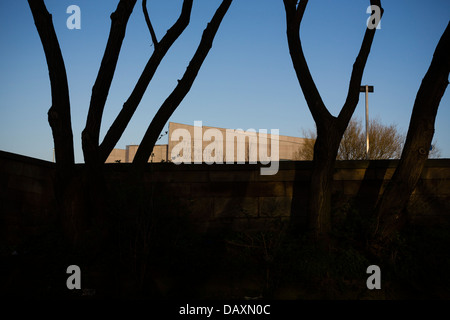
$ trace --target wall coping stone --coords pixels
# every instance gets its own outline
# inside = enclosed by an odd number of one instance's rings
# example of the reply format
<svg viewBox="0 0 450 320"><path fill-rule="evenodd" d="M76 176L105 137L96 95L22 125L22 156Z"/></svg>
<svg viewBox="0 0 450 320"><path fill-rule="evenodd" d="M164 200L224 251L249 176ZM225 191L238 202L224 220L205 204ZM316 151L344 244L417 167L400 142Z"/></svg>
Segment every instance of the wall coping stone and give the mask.
<svg viewBox="0 0 450 320"><path fill-rule="evenodd" d="M239 171L258 170L262 167L268 167L268 165L263 165L259 163L255 164L237 164L233 165L225 164L213 164L209 165L204 163L200 164L181 164L177 165L173 163L163 162L165 163L149 163L146 167L146 171L154 170L163 171L200 171L209 170L232 171ZM397 167L399 160L337 160L335 164L335 169L342 169L393 168ZM0 159L7 159L55 168L55 163L48 161L27 156L0 150ZM309 170L313 168L313 161L279 161L279 170ZM132 163L106 163L104 166L105 170L120 171L128 171L132 168ZM450 167L450 158L444 159L428 159L424 167ZM84 167L85 163L77 163L76 167Z"/></svg>

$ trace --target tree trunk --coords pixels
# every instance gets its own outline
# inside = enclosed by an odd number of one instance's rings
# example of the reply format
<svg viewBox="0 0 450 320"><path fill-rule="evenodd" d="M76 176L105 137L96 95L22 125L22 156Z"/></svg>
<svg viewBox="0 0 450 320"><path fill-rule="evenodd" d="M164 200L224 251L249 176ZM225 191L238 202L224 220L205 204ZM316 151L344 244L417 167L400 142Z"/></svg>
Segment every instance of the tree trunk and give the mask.
<svg viewBox="0 0 450 320"><path fill-rule="evenodd" d="M34 21L42 43L48 67L51 89L52 105L48 112L48 120L51 127L54 143L55 160L57 171L57 182L60 188L64 187L64 181L70 180L73 173L74 165L74 157L73 138L71 122L69 91L65 66L63 58L52 21L52 17L42 0L30 0L28 1L34 20Z"/></svg>
<svg viewBox="0 0 450 320"><path fill-rule="evenodd" d="M410 197L419 179L428 156L434 133L435 119L441 99L447 87L450 68L450 23L441 38L437 46L431 63L418 91L414 105L406 140L399 164L393 175L376 208L376 214L378 225L375 234L376 240L382 243L390 241L397 231L401 229L407 219L405 208Z"/></svg>
<svg viewBox="0 0 450 320"><path fill-rule="evenodd" d="M77 197L79 189L74 182L75 169L74 160L73 137L71 124L69 91L65 66L59 44L52 21L52 17L42 0L27 0L32 13L34 20L44 51L49 72L49 76L51 91L52 105L48 112L48 120L53 134L56 169L56 173L54 187L59 213L59 219L65 235L68 240L73 244L76 240L79 229L79 221L78 221L80 209Z"/></svg>
<svg viewBox="0 0 450 320"><path fill-rule="evenodd" d="M308 217L308 228L314 239L326 238L331 228L331 202L332 190L334 167L341 136L335 126L331 125L326 129L322 129L318 128L318 136L314 146L314 164L311 178ZM328 130L323 133L322 130Z"/></svg>
<svg viewBox="0 0 450 320"><path fill-rule="evenodd" d="M111 15L111 26L107 43L96 80L93 86L88 114L85 127L82 133L82 143L85 165L84 171L79 173L80 184L78 192L83 196L84 211L79 213L78 224L82 226L75 246L85 253L90 252L94 254L101 251L109 241L109 237L112 221L108 198L109 196L103 173L103 162L100 155L99 144L99 139L102 117L104 109L116 68L125 35L128 22L137 0L121 0L118 4L116 9Z"/></svg>

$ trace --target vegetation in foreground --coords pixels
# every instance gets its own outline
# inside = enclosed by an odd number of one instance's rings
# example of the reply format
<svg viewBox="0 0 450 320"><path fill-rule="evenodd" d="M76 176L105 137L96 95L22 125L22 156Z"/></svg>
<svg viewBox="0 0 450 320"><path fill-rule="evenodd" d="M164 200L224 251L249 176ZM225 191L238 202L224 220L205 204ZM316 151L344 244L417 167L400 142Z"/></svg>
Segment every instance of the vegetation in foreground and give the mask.
<svg viewBox="0 0 450 320"><path fill-rule="evenodd" d="M286 222L276 220L268 231L240 232L226 232L211 234L200 234L187 228L187 220L183 217L142 216L117 223L113 243L103 251L89 256L72 250L66 246L61 233L53 230L16 248L1 247L1 291L3 296L13 297L90 299L110 297L119 298L186 299L352 299L450 299L450 276L447 271L450 267L450 232L445 227L432 227L406 226L389 248L383 248L375 252L370 246L367 235L371 225L369 220L349 206L334 212L335 226L330 240L326 245L314 243L302 236L293 236ZM80 266L82 274L82 290L71 290L66 287L67 267L73 264ZM371 265L378 265L381 269L381 289L368 290L366 283L368 276L367 267Z"/></svg>

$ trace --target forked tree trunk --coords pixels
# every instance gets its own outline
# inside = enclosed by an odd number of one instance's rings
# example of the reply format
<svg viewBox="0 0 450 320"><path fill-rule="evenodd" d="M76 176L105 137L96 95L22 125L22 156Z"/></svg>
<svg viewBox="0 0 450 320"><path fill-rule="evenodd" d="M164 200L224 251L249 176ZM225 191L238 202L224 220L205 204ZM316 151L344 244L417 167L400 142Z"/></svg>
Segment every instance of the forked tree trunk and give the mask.
<svg viewBox="0 0 450 320"><path fill-rule="evenodd" d="M287 36L290 54L297 77L309 109L317 126L317 138L314 148L314 167L311 178L308 214L309 219L308 226L312 236L317 239L327 237L331 227L331 197L334 166L338 151L340 142L357 105L359 100L359 93L362 77L374 37L376 29L367 28L357 57L353 66L347 98L338 116L333 117L326 107L313 80L304 55L300 38L300 27L308 0L284 0L286 14ZM382 15L383 11L379 0L371 0L370 4L379 7Z"/></svg>
<svg viewBox="0 0 450 320"><path fill-rule="evenodd" d="M375 232L376 241L383 243L390 241L397 231L401 229L407 219L405 208L410 197L421 175L424 166L427 160L434 133L435 119L441 99L447 87L450 68L450 23L441 38L437 46L431 63L418 91L414 105L407 136L405 144L399 164L376 208L376 215L378 222L378 226Z"/></svg>

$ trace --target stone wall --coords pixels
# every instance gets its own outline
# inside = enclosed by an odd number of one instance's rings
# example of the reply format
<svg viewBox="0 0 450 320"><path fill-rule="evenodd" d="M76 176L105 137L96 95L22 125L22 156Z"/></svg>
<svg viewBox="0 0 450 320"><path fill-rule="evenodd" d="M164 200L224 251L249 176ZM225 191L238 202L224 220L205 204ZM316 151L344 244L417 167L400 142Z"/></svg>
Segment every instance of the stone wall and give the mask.
<svg viewBox="0 0 450 320"><path fill-rule="evenodd" d="M156 163L151 164L145 174L149 195L154 194L155 208L164 213L186 216L198 230L204 232L222 229L248 230L269 227L276 223L290 218L291 214L300 221L306 222L306 210L311 166L311 162L290 162L280 162L279 170L276 175L260 175L260 165L243 164L239 165L224 165ZM2 244L12 245L43 233L58 221L53 187L54 167L53 163L0 151L0 240ZM333 203L336 208L345 208L350 201L363 212L371 208L393 173L398 161L337 161L334 177L334 190ZM417 186L407 206L412 222L423 224L450 224L450 159L439 159L428 161ZM110 184L115 186L120 185L126 190L132 190L124 185L131 168L130 164L118 163L105 164L105 174ZM126 215L126 206L122 209Z"/></svg>
<svg viewBox="0 0 450 320"><path fill-rule="evenodd" d="M293 162L280 162L278 174L274 175L260 175L260 165L243 164L237 165L197 164L193 165L166 163L154 163L152 169L146 172L145 178L149 194L153 194L155 207L170 214L185 215L195 224L199 231L205 232L220 229L249 230L268 227L279 222L294 217L301 223L306 223L306 212L312 163L305 161ZM386 186L399 161L389 160L370 161L337 161L333 185L333 205L336 210L345 211L349 204L363 214L369 212ZM450 224L450 159L437 159L428 161L408 204L408 211L412 222L423 224ZM116 183L129 173L129 165L109 164L105 169L112 183Z"/></svg>
<svg viewBox="0 0 450 320"><path fill-rule="evenodd" d="M2 246L14 246L34 236L38 236L46 231L56 223L56 201L54 196L53 181L55 172L53 163L6 152L0 151L0 239Z"/></svg>

